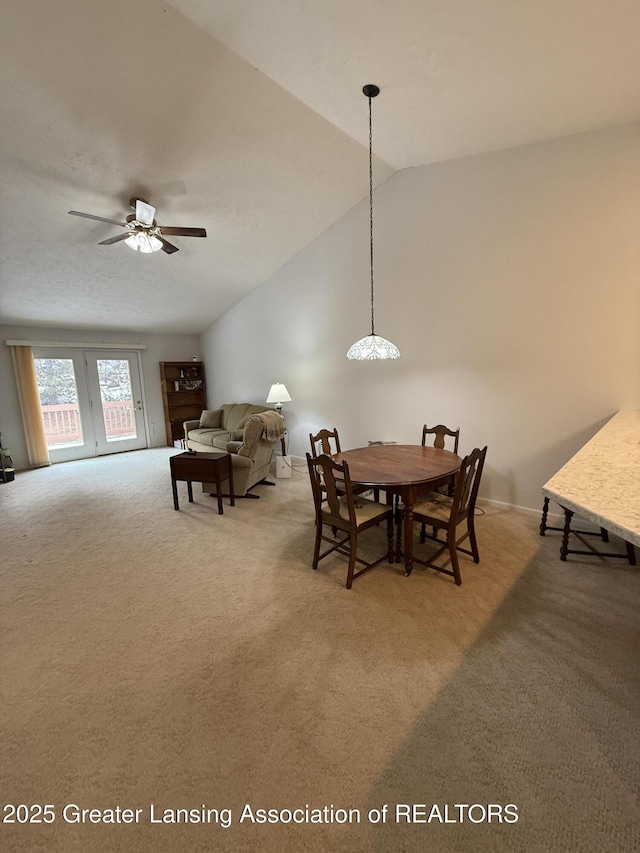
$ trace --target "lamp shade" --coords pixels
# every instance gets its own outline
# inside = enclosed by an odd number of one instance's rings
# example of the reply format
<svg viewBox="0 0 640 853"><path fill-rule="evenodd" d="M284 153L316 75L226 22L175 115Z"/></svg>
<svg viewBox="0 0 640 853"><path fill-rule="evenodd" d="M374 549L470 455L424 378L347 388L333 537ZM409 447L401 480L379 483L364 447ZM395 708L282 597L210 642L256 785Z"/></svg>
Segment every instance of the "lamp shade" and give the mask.
<svg viewBox="0 0 640 853"><path fill-rule="evenodd" d="M287 390L286 386L281 383L274 383L271 387L266 402L269 403L283 403L293 401Z"/></svg>
<svg viewBox="0 0 640 853"><path fill-rule="evenodd" d="M400 353L397 347L389 341L375 334L370 334L353 344L347 353L347 358L353 360L400 359Z"/></svg>

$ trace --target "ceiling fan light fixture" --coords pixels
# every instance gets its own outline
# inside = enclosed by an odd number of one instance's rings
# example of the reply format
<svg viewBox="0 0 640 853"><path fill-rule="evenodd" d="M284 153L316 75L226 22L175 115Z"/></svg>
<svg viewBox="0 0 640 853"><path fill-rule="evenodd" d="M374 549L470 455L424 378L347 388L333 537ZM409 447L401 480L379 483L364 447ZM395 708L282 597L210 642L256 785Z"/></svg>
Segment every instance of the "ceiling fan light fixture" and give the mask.
<svg viewBox="0 0 640 853"><path fill-rule="evenodd" d="M144 253L151 253L156 252L162 249L162 243L155 235L140 231L132 234L123 242L134 250Z"/></svg>
<svg viewBox="0 0 640 853"><path fill-rule="evenodd" d="M124 233L100 241L98 245L110 245L124 241L132 250L147 254L162 251L167 254L172 254L179 251L178 247L169 242L163 235L173 235L183 237L198 237L203 238L207 236L206 228L165 226L162 230L155 220L156 208L139 198L132 198L130 202L136 213L129 214L124 222L108 218L73 210L67 212L72 215L116 225L126 229Z"/></svg>

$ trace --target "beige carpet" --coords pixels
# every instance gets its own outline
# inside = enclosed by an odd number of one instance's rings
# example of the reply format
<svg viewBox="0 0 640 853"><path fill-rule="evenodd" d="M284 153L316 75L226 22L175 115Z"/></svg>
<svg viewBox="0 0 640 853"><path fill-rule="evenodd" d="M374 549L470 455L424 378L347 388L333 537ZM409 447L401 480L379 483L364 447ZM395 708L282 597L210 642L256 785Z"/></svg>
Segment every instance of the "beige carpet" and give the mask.
<svg viewBox="0 0 640 853"><path fill-rule="evenodd" d="M489 508L477 523L481 564L462 559L463 586L420 566L406 579L398 566L381 565L344 590L346 563L336 556L312 573L313 515L307 473L256 488L260 501L242 500L219 517L214 500L195 488L196 504L186 503L186 484L180 484L181 512L173 510L166 448L84 461L21 474L0 488L2 523L2 739L0 779L4 803L53 806L54 823L0 824L0 849L15 851L540 851L630 851L640 849L638 822L638 615L640 572L623 561L558 560L558 534L540 538L533 517ZM351 809L359 823L253 824L239 821L245 805L258 809ZM69 803L88 809L140 809L138 823L65 823L62 810ZM183 823L150 823L150 806L159 820L167 809L231 809L231 825ZM478 805L459 822L396 823L395 804L423 804L456 821L456 804ZM480 822L485 806L512 804L518 807L518 823ZM387 804L387 822L374 825L367 816ZM384 547L384 533L375 530L368 543Z"/></svg>

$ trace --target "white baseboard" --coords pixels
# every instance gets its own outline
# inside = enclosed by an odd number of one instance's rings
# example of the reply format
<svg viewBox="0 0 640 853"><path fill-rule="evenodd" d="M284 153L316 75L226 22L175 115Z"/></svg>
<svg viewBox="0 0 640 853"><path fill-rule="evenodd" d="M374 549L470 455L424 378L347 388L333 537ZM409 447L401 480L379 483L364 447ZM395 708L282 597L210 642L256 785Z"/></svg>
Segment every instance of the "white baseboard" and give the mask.
<svg viewBox="0 0 640 853"><path fill-rule="evenodd" d="M509 503L492 499L478 497L478 503L496 507L496 508L520 512L535 515L541 518L542 508L542 498L540 507L534 508ZM549 512L548 517L550 518L564 518L564 514Z"/></svg>
<svg viewBox="0 0 640 853"><path fill-rule="evenodd" d="M306 457L292 455L288 457L291 464L294 468L300 468L308 471Z"/></svg>
<svg viewBox="0 0 640 853"><path fill-rule="evenodd" d="M515 505L504 502L478 497L478 503L496 507L511 511L516 511L535 516L541 521L543 497L541 497L541 505L537 508ZM565 521L565 517L563 512L554 511L550 509L547 516L547 524L551 526L563 528ZM584 519L576 513L580 529L590 532L600 533L599 527Z"/></svg>

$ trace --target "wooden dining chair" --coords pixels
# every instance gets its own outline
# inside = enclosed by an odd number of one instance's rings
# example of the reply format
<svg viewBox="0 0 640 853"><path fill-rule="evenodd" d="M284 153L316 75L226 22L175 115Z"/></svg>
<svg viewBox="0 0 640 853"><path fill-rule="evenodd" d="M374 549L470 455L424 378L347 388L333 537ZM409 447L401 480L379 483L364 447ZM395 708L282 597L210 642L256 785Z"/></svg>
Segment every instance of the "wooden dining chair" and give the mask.
<svg viewBox="0 0 640 853"><path fill-rule="evenodd" d="M339 435L336 426L332 430L326 429L322 429L315 435L309 434L311 449L311 455L315 458L322 453L331 456L341 452ZM370 490L369 486L351 486L355 494L361 494ZM379 501L379 492L376 488L374 491L374 499ZM344 487L338 484L339 494L344 494Z"/></svg>
<svg viewBox="0 0 640 853"><path fill-rule="evenodd" d="M453 438L453 443L452 452L458 454L460 428L453 430L444 425L440 424L433 427L429 427L425 424L422 431L422 446L426 446L427 442L427 436L433 435L433 441L429 443L436 448L447 449L447 438Z"/></svg>
<svg viewBox="0 0 640 853"><path fill-rule="evenodd" d="M312 567L316 571L320 560L335 551L349 557L346 585L347 590L351 588L353 580L385 560L393 561L393 508L355 495L352 489L347 462L338 465L327 453L314 457L306 453L316 514L316 534ZM357 556L358 537L360 533L386 520L387 524L387 553L372 562L367 562ZM345 534L338 541L324 534L324 526ZM325 552L321 553L322 541L332 545ZM364 567L356 571L356 563Z"/></svg>
<svg viewBox="0 0 640 853"><path fill-rule="evenodd" d="M462 584L457 554L458 551L471 555L476 563L480 561L474 525L475 507L487 450L486 446L481 450L477 448L464 458L456 478L456 483L453 496L432 492L415 503L413 509L414 521L423 525L420 535L420 542L428 540L442 543L441 547L427 560L413 559L417 562L454 577L456 585ZM434 563L447 550L449 555L451 570ZM462 542L468 538L471 550L460 547ZM464 533L458 537L457 532L459 525L465 523ZM434 529L434 536L426 535L426 525ZM444 529L446 536L444 544L437 534Z"/></svg>
<svg viewBox="0 0 640 853"><path fill-rule="evenodd" d="M340 442L337 428L334 427L333 430L326 429L322 429L315 435L309 434L311 449L311 454L314 458L321 454L325 454L331 456L341 452Z"/></svg>
<svg viewBox="0 0 640 853"><path fill-rule="evenodd" d="M453 442L448 442L453 453L458 453L460 428L452 429L442 424L437 425L433 427L429 427L425 424L422 431L422 446L426 446L427 442L427 436L433 436L432 446L441 449L447 449L447 438L453 438ZM454 475L435 489L452 497L455 488L456 476ZM421 530L421 541L423 541L426 534L426 528L424 524ZM434 536L438 534L434 529Z"/></svg>

